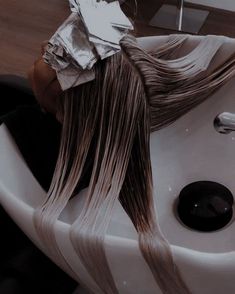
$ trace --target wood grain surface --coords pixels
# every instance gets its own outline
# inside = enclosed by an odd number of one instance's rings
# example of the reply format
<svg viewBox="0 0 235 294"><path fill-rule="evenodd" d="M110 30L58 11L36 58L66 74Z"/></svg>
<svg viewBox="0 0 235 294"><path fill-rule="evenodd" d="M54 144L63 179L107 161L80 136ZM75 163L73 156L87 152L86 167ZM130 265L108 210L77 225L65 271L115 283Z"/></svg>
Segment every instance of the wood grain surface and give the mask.
<svg viewBox="0 0 235 294"><path fill-rule="evenodd" d="M0 74L15 74L26 77L28 69L40 52L40 46L43 41L49 39L56 29L69 14L68 1L64 0L0 0Z"/></svg>

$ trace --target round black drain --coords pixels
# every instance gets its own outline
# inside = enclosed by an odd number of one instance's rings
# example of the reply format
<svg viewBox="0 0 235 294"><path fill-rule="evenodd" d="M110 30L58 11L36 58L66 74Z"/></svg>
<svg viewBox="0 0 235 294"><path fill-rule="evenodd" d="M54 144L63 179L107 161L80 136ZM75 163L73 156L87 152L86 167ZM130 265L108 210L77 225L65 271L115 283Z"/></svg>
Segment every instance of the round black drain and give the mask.
<svg viewBox="0 0 235 294"><path fill-rule="evenodd" d="M233 196L231 192L224 186L218 183L209 181L197 181L199 182L194 182L184 187L180 193L177 207L178 215L181 221L187 226L193 229L201 231L212 231L217 230L223 227L228 224L232 217L233 213Z"/></svg>

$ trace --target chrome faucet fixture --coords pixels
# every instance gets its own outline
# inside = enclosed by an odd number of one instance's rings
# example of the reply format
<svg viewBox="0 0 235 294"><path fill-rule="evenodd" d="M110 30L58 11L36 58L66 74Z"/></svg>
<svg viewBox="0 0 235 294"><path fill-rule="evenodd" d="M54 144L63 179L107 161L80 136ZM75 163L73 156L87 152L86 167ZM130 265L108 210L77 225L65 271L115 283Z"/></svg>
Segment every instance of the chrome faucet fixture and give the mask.
<svg viewBox="0 0 235 294"><path fill-rule="evenodd" d="M235 113L224 112L217 115L214 120L214 126L217 132L224 134L228 134L233 131L235 131Z"/></svg>

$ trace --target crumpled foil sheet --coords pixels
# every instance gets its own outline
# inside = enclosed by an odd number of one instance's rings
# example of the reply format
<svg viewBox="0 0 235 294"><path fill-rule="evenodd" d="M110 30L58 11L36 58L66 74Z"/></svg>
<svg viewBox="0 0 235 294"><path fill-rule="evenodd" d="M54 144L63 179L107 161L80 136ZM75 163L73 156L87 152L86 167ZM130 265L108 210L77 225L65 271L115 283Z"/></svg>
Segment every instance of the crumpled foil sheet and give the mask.
<svg viewBox="0 0 235 294"><path fill-rule="evenodd" d="M106 58L116 53L120 50L119 41L127 34L129 30L133 30L132 24L122 11L118 1L111 2L91 0L69 0L70 8L72 13L57 30L49 41L45 52L43 56L45 62L51 66L56 71L58 80L63 91L64 90L74 87L92 80L95 78L94 65L98 60Z"/></svg>

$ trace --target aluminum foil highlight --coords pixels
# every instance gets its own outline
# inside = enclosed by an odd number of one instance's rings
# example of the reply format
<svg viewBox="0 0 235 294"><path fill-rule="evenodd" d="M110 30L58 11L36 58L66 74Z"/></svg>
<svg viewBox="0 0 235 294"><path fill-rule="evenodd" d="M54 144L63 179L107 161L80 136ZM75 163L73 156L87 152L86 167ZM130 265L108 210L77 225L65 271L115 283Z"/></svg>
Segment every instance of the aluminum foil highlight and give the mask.
<svg viewBox="0 0 235 294"><path fill-rule="evenodd" d="M70 8L72 13L57 30L50 40L43 56L45 62L47 63L56 71L58 80L63 90L91 81L95 78L94 65L99 59L103 59L111 56L120 50L119 42L133 27L129 20L122 11L118 1L107 3L106 1L86 0L69 0Z"/></svg>

